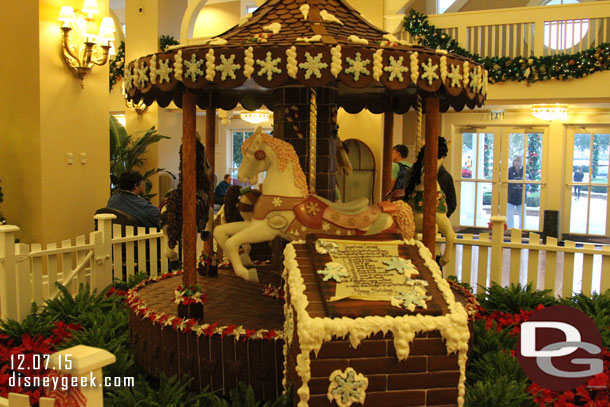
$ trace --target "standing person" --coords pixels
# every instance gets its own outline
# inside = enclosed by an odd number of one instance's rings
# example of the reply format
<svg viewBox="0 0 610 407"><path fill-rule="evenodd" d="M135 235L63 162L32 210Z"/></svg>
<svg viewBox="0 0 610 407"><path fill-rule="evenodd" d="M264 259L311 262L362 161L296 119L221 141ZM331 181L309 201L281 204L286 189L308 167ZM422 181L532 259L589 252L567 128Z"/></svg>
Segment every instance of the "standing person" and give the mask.
<svg viewBox="0 0 610 407"><path fill-rule="evenodd" d="M225 196L228 189L231 184L231 174L225 174L223 181L219 182L214 191L214 204L223 205Z"/></svg>
<svg viewBox="0 0 610 407"><path fill-rule="evenodd" d="M401 144L393 146L392 153L392 159L391 182L392 187L389 196L390 200L397 200L405 198L406 178L407 170L413 165L406 160L408 153L408 146Z"/></svg>
<svg viewBox="0 0 610 407"><path fill-rule="evenodd" d="M514 215L516 214L518 218L518 228L522 228L522 214L523 192L523 183L509 183L508 186L507 209L507 228L514 228ZM524 180L524 173L522 165L522 160L521 156L514 156L513 160L513 164L508 171L508 180Z"/></svg>
<svg viewBox="0 0 610 407"><path fill-rule="evenodd" d="M159 209L146 199L139 195L144 191L143 179L142 175L136 171L127 171L121 175L119 180L120 192L111 196L106 207L117 209L130 214L134 216L142 226L159 228Z"/></svg>
<svg viewBox="0 0 610 407"><path fill-rule="evenodd" d="M583 172L582 167L577 167L577 171L574 173L573 177L573 181L576 182L582 182L584 177L584 173ZM576 199L579 199L581 190L581 185L574 185L574 194L576 195Z"/></svg>

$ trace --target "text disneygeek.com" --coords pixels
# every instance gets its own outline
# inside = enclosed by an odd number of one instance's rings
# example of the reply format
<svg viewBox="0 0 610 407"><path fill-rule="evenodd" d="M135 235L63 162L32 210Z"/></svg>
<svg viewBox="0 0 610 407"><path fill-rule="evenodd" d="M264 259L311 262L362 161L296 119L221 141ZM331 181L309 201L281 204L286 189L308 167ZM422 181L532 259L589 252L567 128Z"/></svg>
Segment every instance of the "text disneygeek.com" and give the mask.
<svg viewBox="0 0 610 407"><path fill-rule="evenodd" d="M96 387L100 385L107 387L134 387L135 383L134 377L114 377L108 376L101 378L95 377L91 371L89 376L35 376L23 376L15 373L9 377L9 387L41 387L50 388L53 390L61 390L66 391L71 388L80 387Z"/></svg>

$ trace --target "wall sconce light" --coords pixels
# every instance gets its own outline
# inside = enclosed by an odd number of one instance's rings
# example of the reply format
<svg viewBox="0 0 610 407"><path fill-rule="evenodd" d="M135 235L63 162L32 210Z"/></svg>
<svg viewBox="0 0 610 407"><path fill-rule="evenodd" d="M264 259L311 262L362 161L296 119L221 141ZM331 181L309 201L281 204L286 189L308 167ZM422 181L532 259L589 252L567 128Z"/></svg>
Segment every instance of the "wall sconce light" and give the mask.
<svg viewBox="0 0 610 407"><path fill-rule="evenodd" d="M99 13L96 0L85 0L83 8L75 11L71 6L62 6L58 19L62 24L62 41L63 57L75 76L82 80L94 65L103 65L107 62L115 31L114 23L111 17L102 18L99 29L92 15Z"/></svg>
<svg viewBox="0 0 610 407"><path fill-rule="evenodd" d="M549 121L558 120L566 120L568 113L568 106L560 104L542 104L538 105L532 105L531 110L533 116L542 120Z"/></svg>
<svg viewBox="0 0 610 407"><path fill-rule="evenodd" d="M271 112L263 110L258 110L254 111L242 111L240 114L240 118L245 121L252 124L259 124L264 122L268 120L271 116Z"/></svg>

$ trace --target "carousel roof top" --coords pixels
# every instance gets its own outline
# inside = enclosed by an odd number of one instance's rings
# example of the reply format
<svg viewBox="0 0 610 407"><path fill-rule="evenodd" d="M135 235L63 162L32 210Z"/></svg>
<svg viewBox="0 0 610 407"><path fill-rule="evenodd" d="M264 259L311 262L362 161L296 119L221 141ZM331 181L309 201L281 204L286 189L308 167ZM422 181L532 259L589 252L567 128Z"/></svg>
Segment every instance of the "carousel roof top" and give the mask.
<svg viewBox="0 0 610 407"><path fill-rule="evenodd" d="M374 26L343 0L269 0L242 21L238 25L200 45L181 47L140 58L126 65L124 82L127 98L136 102L142 99L147 105L157 101L162 108L173 101L180 107L185 88L197 93L197 105L204 109L210 105L229 110L239 103L250 109L258 108L261 104L272 105L273 89L286 86L333 87L338 90L339 104L352 114L366 108L375 113L388 112L403 113L416 103L418 94L436 94L441 99L441 110L445 112L450 106L459 111L465 106L472 108L483 104L487 90L487 73L482 66L464 58L444 51L410 44Z"/></svg>

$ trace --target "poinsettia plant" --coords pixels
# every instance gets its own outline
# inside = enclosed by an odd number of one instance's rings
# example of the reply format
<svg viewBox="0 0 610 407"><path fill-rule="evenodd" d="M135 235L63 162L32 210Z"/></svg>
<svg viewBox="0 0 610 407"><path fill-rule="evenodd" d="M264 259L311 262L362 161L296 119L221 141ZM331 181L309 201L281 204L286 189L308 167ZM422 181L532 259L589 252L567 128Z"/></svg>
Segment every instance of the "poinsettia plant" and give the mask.
<svg viewBox="0 0 610 407"><path fill-rule="evenodd" d="M212 258L210 254L204 252L203 251L198 260L198 265L197 263L198 268L200 265L206 266L208 266L211 264L212 260Z"/></svg>
<svg viewBox="0 0 610 407"><path fill-rule="evenodd" d="M180 284L175 291L175 303L184 305L197 304L205 304L207 301L207 294L202 291L200 286L196 285L184 288Z"/></svg>

